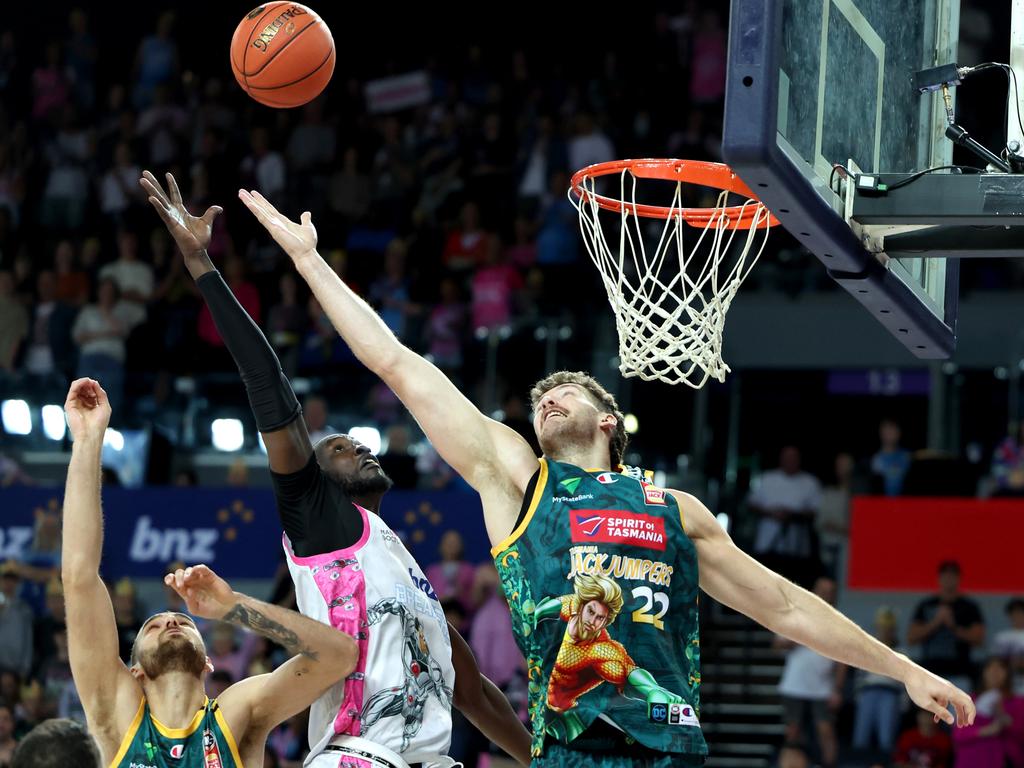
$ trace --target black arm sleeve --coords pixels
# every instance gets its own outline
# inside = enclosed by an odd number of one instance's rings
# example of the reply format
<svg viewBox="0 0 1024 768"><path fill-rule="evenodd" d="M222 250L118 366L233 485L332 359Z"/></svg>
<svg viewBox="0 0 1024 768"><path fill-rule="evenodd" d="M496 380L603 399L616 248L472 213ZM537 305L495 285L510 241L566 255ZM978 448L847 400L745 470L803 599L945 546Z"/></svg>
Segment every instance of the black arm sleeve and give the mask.
<svg viewBox="0 0 1024 768"><path fill-rule="evenodd" d="M240 372L259 431L270 432L281 429L299 417L301 411L298 401L274 351L261 331L238 302L218 271L213 271L200 276L196 283L208 306L216 326Z"/></svg>
<svg viewBox="0 0 1024 768"><path fill-rule="evenodd" d="M311 456L305 467L297 472L288 474L271 473L279 514L285 531L297 556L304 557L322 554L346 548L358 542L362 535L364 526L361 514L338 484L327 477L319 467L315 455Z"/></svg>

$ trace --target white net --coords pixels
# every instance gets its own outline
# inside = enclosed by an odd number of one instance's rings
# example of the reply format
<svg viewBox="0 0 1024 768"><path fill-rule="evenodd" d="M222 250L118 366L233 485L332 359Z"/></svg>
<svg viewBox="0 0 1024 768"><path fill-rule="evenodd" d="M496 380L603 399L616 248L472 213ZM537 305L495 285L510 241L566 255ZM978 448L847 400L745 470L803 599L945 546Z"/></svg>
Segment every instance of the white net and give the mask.
<svg viewBox="0 0 1024 768"><path fill-rule="evenodd" d="M620 173L621 212L607 212L598 204L594 177L583 178L583 195L568 194L578 211L581 232L590 256L600 272L615 318L619 344L620 372L625 376L676 384L681 382L700 389L710 377L722 382L730 369L721 356L725 316L737 291L759 257L767 241L769 212L758 200L749 199L732 209L752 224L748 229L727 226L738 217L727 212L729 191L722 191L714 208L709 208L706 222L692 228L683 218L683 182L676 182L668 217L653 249L646 242L653 219L636 215L636 177L626 169ZM684 243L684 233L695 239L691 244Z"/></svg>

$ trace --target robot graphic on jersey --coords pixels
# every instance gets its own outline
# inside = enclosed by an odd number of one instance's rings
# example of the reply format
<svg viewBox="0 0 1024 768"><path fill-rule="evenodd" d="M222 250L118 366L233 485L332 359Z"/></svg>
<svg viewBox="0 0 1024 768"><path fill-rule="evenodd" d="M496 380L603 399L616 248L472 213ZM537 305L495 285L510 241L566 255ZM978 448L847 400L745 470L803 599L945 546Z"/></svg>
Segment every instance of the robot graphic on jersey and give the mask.
<svg viewBox="0 0 1024 768"><path fill-rule="evenodd" d="M575 577L573 594L544 598L537 603L533 615L535 623L560 617L567 625L548 684L547 707L561 717L550 726L553 735L560 736L558 721L570 741L584 729L574 711L578 699L604 683L610 683L628 698L638 698L649 705L657 703L686 703L682 697L658 684L652 675L635 662L622 644L611 638L606 628L615 621L624 604L622 590L615 581L600 575L579 574Z"/></svg>
<svg viewBox="0 0 1024 768"><path fill-rule="evenodd" d="M429 696L433 694L446 709L451 709L453 691L445 683L442 668L432 658L419 618L402 603L395 598L388 598L379 601L367 610L368 625L377 624L387 613L401 618L404 639L402 657L405 679L404 685L383 689L377 692L366 701L361 714L361 736L382 718L400 716L404 719L402 746L400 751L404 752L421 728L424 709Z"/></svg>

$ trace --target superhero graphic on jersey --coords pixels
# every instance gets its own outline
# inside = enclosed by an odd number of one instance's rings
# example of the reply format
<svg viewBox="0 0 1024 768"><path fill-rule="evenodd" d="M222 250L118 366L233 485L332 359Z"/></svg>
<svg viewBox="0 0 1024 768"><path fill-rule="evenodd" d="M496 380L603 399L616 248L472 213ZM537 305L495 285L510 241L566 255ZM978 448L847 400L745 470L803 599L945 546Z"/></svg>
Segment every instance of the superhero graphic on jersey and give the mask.
<svg viewBox="0 0 1024 768"><path fill-rule="evenodd" d="M404 719L401 752L405 751L422 726L424 709L429 696L433 695L445 707L450 710L454 691L445 683L442 667L432 658L419 618L402 603L393 597L379 601L367 610L368 625L375 625L386 615L396 615L401 619L404 638L402 661L405 677L404 685L387 688L378 691L366 701L361 714L361 734L365 732L382 718L400 716Z"/></svg>

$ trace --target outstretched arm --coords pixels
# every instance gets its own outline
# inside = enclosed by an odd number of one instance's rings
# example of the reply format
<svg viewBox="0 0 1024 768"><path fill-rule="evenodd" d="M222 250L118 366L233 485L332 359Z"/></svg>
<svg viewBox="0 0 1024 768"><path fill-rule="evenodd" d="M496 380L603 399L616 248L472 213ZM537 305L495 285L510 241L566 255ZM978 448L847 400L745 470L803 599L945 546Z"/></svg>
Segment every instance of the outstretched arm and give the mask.
<svg viewBox="0 0 1024 768"><path fill-rule="evenodd" d="M975 707L969 696L948 682L930 673L868 634L817 596L764 567L738 548L707 508L697 499L687 494L671 490L679 504L685 529L697 548L701 588L714 599L748 616L769 629L836 661L890 677L903 683L912 701L945 722L962 726L974 721ZM956 716L951 715L945 707L954 704Z"/></svg>
<svg viewBox="0 0 1024 768"><path fill-rule="evenodd" d="M494 684L480 672L472 650L458 631L449 624L449 631L452 641L452 659L455 671L454 704L481 733L523 765L529 765L531 761L530 746L530 734L516 715L508 700Z"/></svg>
<svg viewBox="0 0 1024 768"><path fill-rule="evenodd" d="M358 657L358 647L351 637L326 624L303 616L299 613L266 603L233 591L228 584L205 565L196 565L165 576L165 582L185 600L189 612L197 616L223 621L254 632L284 647L294 657L271 673L249 678L229 688L219 699L237 732L268 731L281 722L306 708L327 689L353 671Z"/></svg>
<svg viewBox="0 0 1024 768"><path fill-rule="evenodd" d="M260 193L240 191L239 197L288 254L338 331L360 361L390 387L412 413L439 454L472 486L481 494L485 510L500 509L499 519L488 518L487 525L493 542L508 536L524 492L537 467L535 455L523 438L508 427L486 417L433 365L401 344L371 308L344 284L316 251L316 232L308 212L302 214L301 224L286 220Z"/></svg>
<svg viewBox="0 0 1024 768"><path fill-rule="evenodd" d="M71 385L65 405L66 418L74 441L68 470L63 511L61 573L65 596L69 660L76 687L83 704L90 730L97 736L108 758L133 717L141 696L141 690L119 657L117 629L109 594L99 574L103 538L100 493L101 452L104 434L110 417L110 408L106 394L97 382L91 379L78 379Z"/></svg>

